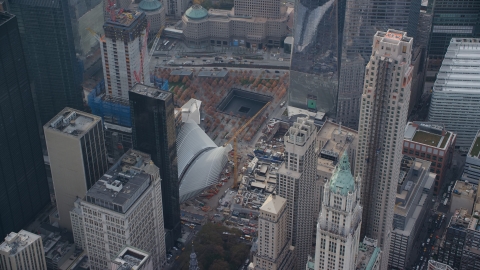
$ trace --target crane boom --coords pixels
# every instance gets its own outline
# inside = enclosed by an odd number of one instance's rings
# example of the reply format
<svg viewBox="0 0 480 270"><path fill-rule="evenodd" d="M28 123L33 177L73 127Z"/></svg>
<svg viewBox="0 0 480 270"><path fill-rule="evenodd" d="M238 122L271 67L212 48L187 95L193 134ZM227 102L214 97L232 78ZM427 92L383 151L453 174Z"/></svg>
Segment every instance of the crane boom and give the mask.
<svg viewBox="0 0 480 270"><path fill-rule="evenodd" d="M150 61L157 46L161 36L161 34L165 27L163 25L158 32L155 37L155 39L152 46L148 56L148 61L146 62L150 63Z"/></svg>
<svg viewBox="0 0 480 270"><path fill-rule="evenodd" d="M233 140L234 144L234 170L233 174L234 180L233 189L237 188L238 174L238 168L237 147L237 137L252 121L266 109L271 102L268 102L253 116L241 127L235 133L224 145L224 147L228 144Z"/></svg>

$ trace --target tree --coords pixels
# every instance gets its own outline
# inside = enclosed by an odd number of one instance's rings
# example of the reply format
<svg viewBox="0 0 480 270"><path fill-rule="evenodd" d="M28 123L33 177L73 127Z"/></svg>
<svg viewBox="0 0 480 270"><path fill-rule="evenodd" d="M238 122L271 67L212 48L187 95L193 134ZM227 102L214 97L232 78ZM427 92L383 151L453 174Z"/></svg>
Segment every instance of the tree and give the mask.
<svg viewBox="0 0 480 270"><path fill-rule="evenodd" d="M229 269L230 267L228 263L226 261L222 260L215 260L212 264L208 269L209 270L222 270Z"/></svg>

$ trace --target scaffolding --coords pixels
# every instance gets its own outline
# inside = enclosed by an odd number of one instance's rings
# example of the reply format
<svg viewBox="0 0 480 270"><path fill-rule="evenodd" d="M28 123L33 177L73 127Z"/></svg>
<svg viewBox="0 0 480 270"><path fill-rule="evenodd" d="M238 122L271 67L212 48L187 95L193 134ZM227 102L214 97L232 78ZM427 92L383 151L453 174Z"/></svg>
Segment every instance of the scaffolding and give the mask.
<svg viewBox="0 0 480 270"><path fill-rule="evenodd" d="M116 98L112 98L105 95L105 84L103 80L88 94L88 104L91 109L93 114L102 117L102 121L109 123L123 126L127 127L131 127L130 107L129 106L128 101Z"/></svg>

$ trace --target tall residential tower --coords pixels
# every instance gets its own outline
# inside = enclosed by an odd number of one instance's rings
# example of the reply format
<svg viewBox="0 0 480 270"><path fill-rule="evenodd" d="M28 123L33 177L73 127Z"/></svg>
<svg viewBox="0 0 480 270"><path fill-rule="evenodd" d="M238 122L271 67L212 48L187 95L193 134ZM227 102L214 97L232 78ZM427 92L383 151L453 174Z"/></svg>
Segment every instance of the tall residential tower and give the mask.
<svg viewBox="0 0 480 270"><path fill-rule="evenodd" d="M395 195L400 169L402 154L403 139L407 116L412 76L411 55L413 39L406 36L406 32L394 30L389 30L385 32L376 32L373 41L373 50L365 70L359 127L359 138L355 170L355 175L362 178L362 188L361 203L364 208L362 222L362 234L377 240L383 252L381 269L387 269L394 210Z"/></svg>
<svg viewBox="0 0 480 270"><path fill-rule="evenodd" d="M279 195L287 200L286 213L288 217L287 222L287 237L292 239L292 244L295 248L296 263L294 269L304 269L309 255L312 250L313 236L313 232L315 224L315 218L319 213L314 213L315 195L315 187L317 176L317 157L315 151L317 130L313 121L306 118L299 118L289 129L285 135L284 141L285 147L285 160L278 172L278 181L277 190Z"/></svg>

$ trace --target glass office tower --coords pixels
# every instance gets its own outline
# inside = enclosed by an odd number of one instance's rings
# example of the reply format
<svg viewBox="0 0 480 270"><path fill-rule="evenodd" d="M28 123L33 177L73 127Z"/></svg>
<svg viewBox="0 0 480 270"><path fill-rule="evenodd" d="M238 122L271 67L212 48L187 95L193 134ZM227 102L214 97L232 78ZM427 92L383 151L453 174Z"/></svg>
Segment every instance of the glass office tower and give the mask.
<svg viewBox="0 0 480 270"><path fill-rule="evenodd" d="M328 116L334 116L336 112L338 82L339 60L342 39L344 12L346 0L301 0L296 2L295 7L294 30L294 40L291 63L289 95L289 105L303 109L323 112Z"/></svg>
<svg viewBox="0 0 480 270"><path fill-rule="evenodd" d="M365 67L372 52L372 39L377 31L385 31L392 29L406 31L409 37L415 38L418 24L421 2L421 0L347 0L346 6L341 55L341 64L338 95L337 121L351 128L357 129L358 125L360 105L360 99L362 92Z"/></svg>
<svg viewBox="0 0 480 270"><path fill-rule="evenodd" d="M172 93L141 84L137 84L129 91L129 98L132 122L133 144L135 149L150 154L153 162L159 167L162 180L162 198L163 204L164 224L166 235L166 242L167 250L173 247L176 240L181 237L179 194L178 169L176 142L176 136L173 97Z"/></svg>
<svg viewBox="0 0 480 270"><path fill-rule="evenodd" d="M49 203L50 197L38 128L26 65L16 18L13 14L0 12L0 146L2 150L0 157L0 233L2 237L11 232L16 232L20 230L35 218L38 213Z"/></svg>

